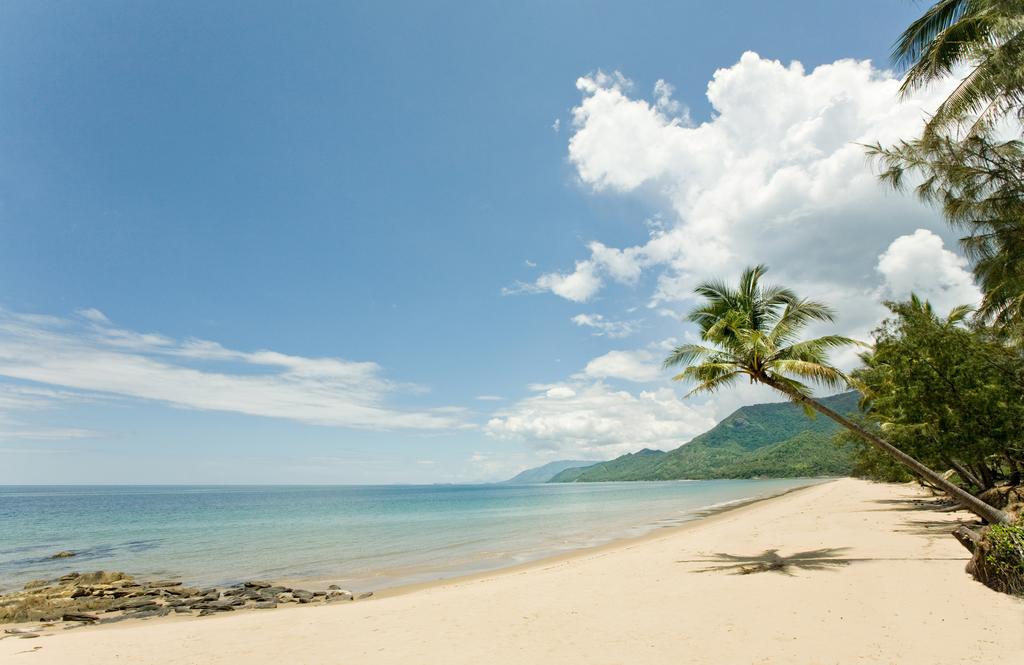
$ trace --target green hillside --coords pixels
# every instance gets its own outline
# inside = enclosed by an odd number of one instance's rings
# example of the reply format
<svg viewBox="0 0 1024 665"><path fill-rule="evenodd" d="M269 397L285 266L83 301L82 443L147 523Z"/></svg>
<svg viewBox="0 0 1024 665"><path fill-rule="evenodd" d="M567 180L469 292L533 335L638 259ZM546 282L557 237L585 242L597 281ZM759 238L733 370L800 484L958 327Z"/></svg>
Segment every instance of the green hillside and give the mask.
<svg viewBox="0 0 1024 665"><path fill-rule="evenodd" d="M542 466L524 470L512 478L501 482L504 484L522 484L545 483L549 481L557 474L567 469L578 467L586 467L594 464L594 460L560 460L548 463Z"/></svg>
<svg viewBox="0 0 1024 665"><path fill-rule="evenodd" d="M582 480L594 482L601 481L624 480L641 480L653 472L668 453L658 450L644 449L635 453L630 453L608 461L581 468L573 468L563 471L552 478L550 482L572 482L578 480Z"/></svg>
<svg viewBox="0 0 1024 665"><path fill-rule="evenodd" d="M850 449L836 447L832 439L839 426L825 417L808 418L801 408L791 403L774 403L742 407L707 432L680 447L668 452L645 450L588 467L569 469L554 476L550 482L586 482L609 481L814 476L848 474L853 466ZM843 414L856 412L858 394L851 392L823 399L824 404Z"/></svg>

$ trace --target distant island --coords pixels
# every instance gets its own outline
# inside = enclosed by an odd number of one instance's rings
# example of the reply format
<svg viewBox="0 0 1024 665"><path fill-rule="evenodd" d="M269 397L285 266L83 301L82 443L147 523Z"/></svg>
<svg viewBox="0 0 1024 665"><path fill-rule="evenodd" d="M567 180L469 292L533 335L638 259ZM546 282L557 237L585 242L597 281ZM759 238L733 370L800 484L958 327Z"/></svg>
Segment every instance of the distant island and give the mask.
<svg viewBox="0 0 1024 665"><path fill-rule="evenodd" d="M799 406L789 402L753 405L738 409L707 432L671 451L645 449L603 462L563 467L545 482L579 482L751 478L778 478L808 476L849 476L853 466L852 449L832 442L838 426L826 417L808 418ZM823 404L843 414L858 412L858 393L852 391L822 399ZM535 472L538 478L546 474L550 466L569 463L557 462L526 471L510 481Z"/></svg>

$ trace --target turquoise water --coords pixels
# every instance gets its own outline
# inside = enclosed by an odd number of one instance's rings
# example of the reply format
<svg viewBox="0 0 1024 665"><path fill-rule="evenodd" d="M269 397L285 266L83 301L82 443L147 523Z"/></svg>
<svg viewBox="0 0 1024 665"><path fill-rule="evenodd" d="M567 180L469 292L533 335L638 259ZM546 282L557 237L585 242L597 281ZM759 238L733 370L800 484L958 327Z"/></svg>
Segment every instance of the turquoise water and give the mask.
<svg viewBox="0 0 1024 665"><path fill-rule="evenodd" d="M738 501L771 495L818 481L808 479L533 485L371 486L176 486L0 487L0 590L10 590L34 579L55 577L71 571L120 570L143 576L177 577L194 584L223 585L251 579L304 580L312 587L336 583L362 591L492 569L638 534L699 517L702 510ZM79 553L71 559L51 559L52 554L66 549Z"/></svg>

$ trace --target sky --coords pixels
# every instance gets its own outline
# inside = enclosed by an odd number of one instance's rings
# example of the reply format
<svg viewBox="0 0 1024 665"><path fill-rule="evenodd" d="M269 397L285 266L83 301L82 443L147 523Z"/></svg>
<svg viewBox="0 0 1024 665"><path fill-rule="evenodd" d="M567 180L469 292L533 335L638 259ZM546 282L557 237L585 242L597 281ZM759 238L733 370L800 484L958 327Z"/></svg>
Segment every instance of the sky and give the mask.
<svg viewBox="0 0 1024 665"><path fill-rule="evenodd" d="M0 5L0 484L119 483L413 483L490 481L557 459L606 459L643 448L676 448L742 405L777 399L756 385L689 400L658 362L672 346L695 338L685 316L694 284L711 277L734 278L747 264L766 263L772 278L837 307L839 321L811 332L839 332L865 339L886 313L880 302L917 291L941 308L976 301L979 295L952 233L934 210L878 184L861 144L913 136L944 86L903 101L887 54L897 35L925 6L911 1L649 2L60 2L9 0ZM857 359L849 352L835 360L851 368Z"/></svg>

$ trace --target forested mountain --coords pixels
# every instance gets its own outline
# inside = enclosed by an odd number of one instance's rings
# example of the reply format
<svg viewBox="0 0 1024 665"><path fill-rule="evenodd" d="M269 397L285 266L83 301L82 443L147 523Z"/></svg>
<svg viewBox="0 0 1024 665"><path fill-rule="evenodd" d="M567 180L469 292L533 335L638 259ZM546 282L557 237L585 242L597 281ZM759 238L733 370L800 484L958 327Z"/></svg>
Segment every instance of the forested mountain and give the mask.
<svg viewBox="0 0 1024 665"><path fill-rule="evenodd" d="M832 440L839 426L824 417L808 418L800 407L789 402L743 406L707 432L674 450L667 452L646 449L605 462L581 468L569 468L552 477L551 482L589 482L604 481L816 476L848 474L852 467L851 450L835 445ZM858 393L849 392L823 399L823 403L842 414L857 411Z"/></svg>

